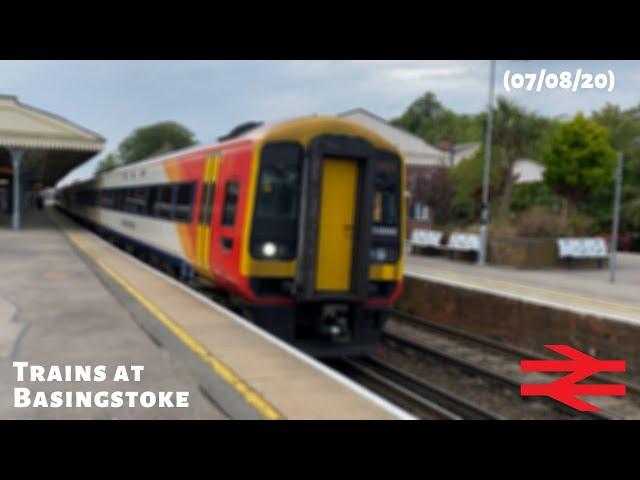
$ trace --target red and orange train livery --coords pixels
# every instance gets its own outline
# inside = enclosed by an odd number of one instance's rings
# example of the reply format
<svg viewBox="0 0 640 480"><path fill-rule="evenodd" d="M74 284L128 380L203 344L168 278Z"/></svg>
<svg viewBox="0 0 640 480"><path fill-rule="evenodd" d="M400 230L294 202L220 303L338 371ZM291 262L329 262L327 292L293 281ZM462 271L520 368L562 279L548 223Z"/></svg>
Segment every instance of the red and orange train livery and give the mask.
<svg viewBox="0 0 640 480"><path fill-rule="evenodd" d="M310 117L269 124L244 124L215 144L186 149L118 168L86 182L74 184L59 192L60 206L72 216L135 253L164 266L186 280L204 280L228 296L234 307L264 328L314 354L329 355L357 354L369 350L377 341L390 304L397 299L402 289L404 221L404 163L401 153L385 139L359 125L333 117Z"/></svg>

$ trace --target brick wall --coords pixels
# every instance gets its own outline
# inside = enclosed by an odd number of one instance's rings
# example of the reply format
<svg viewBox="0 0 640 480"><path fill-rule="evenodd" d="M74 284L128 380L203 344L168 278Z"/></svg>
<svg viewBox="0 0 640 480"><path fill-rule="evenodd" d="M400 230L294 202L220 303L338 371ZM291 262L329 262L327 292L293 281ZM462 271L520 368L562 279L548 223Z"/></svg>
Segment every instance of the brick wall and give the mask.
<svg viewBox="0 0 640 480"><path fill-rule="evenodd" d="M625 322L610 320L592 315L585 315L482 292L451 286L406 276L404 292L397 304L398 309L438 322L453 326L496 339L500 339L550 357L551 352L544 348L544 344L567 344L603 359L623 359L627 361L628 380L638 383L632 376L640 373L640 327Z"/></svg>

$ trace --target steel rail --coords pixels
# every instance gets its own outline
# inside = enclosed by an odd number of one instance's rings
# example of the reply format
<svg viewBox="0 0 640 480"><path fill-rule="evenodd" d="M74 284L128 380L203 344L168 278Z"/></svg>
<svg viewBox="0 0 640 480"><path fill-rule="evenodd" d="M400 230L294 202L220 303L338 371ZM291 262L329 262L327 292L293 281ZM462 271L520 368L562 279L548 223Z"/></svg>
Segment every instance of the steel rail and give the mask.
<svg viewBox="0 0 640 480"><path fill-rule="evenodd" d="M383 332L382 339L384 343L394 343L403 347L408 348L420 354L438 358L465 370L474 375L486 377L496 382L504 384L513 389L519 391L521 384L518 380L498 372L480 366L476 364L443 351L389 332ZM614 418L602 412L579 412L571 408L546 397L542 397L537 400L550 404L554 408L573 415L584 415L599 420L612 420Z"/></svg>
<svg viewBox="0 0 640 480"><path fill-rule="evenodd" d="M459 420L466 419L501 420L503 417L487 409L478 406L459 396L423 379L414 376L383 360L373 357L362 359L346 359L342 361L351 368L359 373L391 390L396 394L410 400L410 402L435 413L442 418Z"/></svg>
<svg viewBox="0 0 640 480"><path fill-rule="evenodd" d="M552 357L543 355L512 344L507 343L476 334L454 327L434 322L425 318L410 314L394 309L391 310L392 315L408 323L438 331L457 337L464 338L473 342L479 343L495 349L516 355L524 359L541 360L546 360L553 359ZM640 385L632 382L624 382L620 379L609 375L600 373L592 376L591 378L601 380L607 383L624 383L630 391L640 394Z"/></svg>

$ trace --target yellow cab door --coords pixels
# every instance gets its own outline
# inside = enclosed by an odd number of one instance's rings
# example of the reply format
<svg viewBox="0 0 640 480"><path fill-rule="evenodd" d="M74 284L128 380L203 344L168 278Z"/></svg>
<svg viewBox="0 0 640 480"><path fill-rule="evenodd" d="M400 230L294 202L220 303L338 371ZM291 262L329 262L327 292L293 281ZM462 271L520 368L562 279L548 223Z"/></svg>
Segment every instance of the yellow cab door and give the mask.
<svg viewBox="0 0 640 480"><path fill-rule="evenodd" d="M351 288L351 281L354 229L358 175L358 164L354 160L333 158L325 158L323 162L320 208L320 218L316 272L316 291L323 292L348 292Z"/></svg>

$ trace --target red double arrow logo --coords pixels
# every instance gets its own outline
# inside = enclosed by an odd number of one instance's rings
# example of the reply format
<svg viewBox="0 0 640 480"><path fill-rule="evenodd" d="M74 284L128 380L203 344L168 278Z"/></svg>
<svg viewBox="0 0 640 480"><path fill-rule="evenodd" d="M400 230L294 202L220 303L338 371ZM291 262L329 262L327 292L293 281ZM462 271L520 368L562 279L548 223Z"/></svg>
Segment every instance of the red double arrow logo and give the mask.
<svg viewBox="0 0 640 480"><path fill-rule="evenodd" d="M567 345L544 345L549 349L571 360L524 360L520 362L521 372L571 372L566 375L548 384L521 384L521 396L548 396L579 411L600 411L600 408L588 402L579 399L578 396L624 396L626 392L626 384L578 384L578 382L599 372L625 372L627 363L623 360L599 360Z"/></svg>

